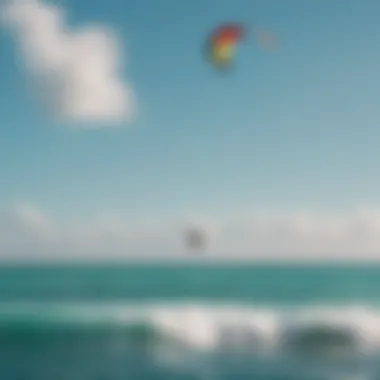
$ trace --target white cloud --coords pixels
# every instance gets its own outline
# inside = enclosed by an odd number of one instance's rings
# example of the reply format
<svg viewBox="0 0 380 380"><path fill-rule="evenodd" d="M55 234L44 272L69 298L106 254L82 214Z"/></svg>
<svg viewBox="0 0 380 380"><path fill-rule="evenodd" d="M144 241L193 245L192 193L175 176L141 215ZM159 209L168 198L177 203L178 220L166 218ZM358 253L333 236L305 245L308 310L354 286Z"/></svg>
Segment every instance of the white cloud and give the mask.
<svg viewBox="0 0 380 380"><path fill-rule="evenodd" d="M52 3L45 3L41 0L10 0L1 8L4 23L12 31L21 55L27 68L31 73L36 86L42 90L43 97L49 104L55 115L61 118L76 122L90 122L117 123L130 120L134 116L135 108L133 93L129 86L123 82L120 73L121 55L121 48L114 32L102 26L89 26L72 32L65 24L65 11Z"/></svg>
<svg viewBox="0 0 380 380"><path fill-rule="evenodd" d="M358 211L344 214L336 214L309 212L299 212L283 214L258 214L248 218L233 218L227 221L204 219L200 224L205 230L209 238L206 258L227 259L241 258L264 259L304 259L308 260L329 259L375 259L380 256L380 212ZM187 254L183 244L183 228L188 224L177 221L163 221L140 223L109 217L95 217L85 221L73 220L66 222L56 220L33 205L23 204L4 211L0 212L0 257L9 259L44 258L166 258L174 257L187 259L192 256Z"/></svg>

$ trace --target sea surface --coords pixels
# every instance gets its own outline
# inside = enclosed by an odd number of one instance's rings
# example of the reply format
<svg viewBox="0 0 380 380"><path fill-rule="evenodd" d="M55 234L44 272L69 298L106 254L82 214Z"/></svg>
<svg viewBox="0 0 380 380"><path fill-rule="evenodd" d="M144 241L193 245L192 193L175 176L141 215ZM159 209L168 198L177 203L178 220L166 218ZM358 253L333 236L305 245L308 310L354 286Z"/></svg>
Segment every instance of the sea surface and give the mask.
<svg viewBox="0 0 380 380"><path fill-rule="evenodd" d="M0 380L247 380L305 380L312 379L351 380L380 379L380 266L316 266L210 265L115 265L100 266L48 266L18 267L4 266L0 268Z"/></svg>

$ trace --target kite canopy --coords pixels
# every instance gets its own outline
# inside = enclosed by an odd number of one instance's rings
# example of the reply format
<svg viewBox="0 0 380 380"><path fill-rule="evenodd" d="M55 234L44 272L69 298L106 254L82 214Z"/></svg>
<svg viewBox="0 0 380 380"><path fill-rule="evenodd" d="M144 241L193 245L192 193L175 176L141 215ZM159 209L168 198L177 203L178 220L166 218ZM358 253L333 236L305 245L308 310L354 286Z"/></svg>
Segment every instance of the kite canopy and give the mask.
<svg viewBox="0 0 380 380"><path fill-rule="evenodd" d="M215 29L207 41L207 49L206 53L209 61L215 68L221 69L225 69L230 67L233 60L235 51L238 44L240 42L248 35L247 28L241 24L235 23L229 23L221 25ZM266 50L273 50L276 46L276 40L272 34L256 28L252 29L250 28L249 34L251 39L255 42L262 48Z"/></svg>
<svg viewBox="0 0 380 380"><path fill-rule="evenodd" d="M208 45L208 56L210 61L215 67L222 68L226 68L230 66L236 47L237 43L244 37L245 33L245 28L238 24L223 24L216 29L209 38Z"/></svg>

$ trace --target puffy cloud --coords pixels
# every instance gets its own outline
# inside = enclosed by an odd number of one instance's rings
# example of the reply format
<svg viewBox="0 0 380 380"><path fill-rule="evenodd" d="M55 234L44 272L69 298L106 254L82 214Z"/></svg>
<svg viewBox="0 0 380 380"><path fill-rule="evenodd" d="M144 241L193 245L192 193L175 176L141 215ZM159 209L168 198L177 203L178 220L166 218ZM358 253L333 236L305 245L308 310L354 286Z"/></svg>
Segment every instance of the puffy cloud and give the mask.
<svg viewBox="0 0 380 380"><path fill-rule="evenodd" d="M27 68L31 73L35 85L42 90L43 99L47 101L54 114L62 119L77 122L96 122L118 124L119 122L130 121L134 114L135 108L133 93L129 86L123 82L120 74L121 54L121 48L114 32L102 26L90 26L74 31L69 30L65 24L65 14L64 10L50 3L45 3L40 0L8 0L1 8L4 24L12 31L21 55Z"/></svg>
<svg viewBox="0 0 380 380"><path fill-rule="evenodd" d="M332 259L375 259L380 251L380 212L358 211L344 214L305 212L299 212L280 214L260 213L248 218L236 218L226 221L207 219L202 219L196 224L204 229L209 238L207 250L215 259L300 259L305 260ZM23 204L0 212L0 257L10 259L43 258L92 258L183 258L188 259L192 255L186 255L182 233L188 224L183 221L150 221L143 223L122 220L108 216L100 216L84 220L58 221L31 204Z"/></svg>

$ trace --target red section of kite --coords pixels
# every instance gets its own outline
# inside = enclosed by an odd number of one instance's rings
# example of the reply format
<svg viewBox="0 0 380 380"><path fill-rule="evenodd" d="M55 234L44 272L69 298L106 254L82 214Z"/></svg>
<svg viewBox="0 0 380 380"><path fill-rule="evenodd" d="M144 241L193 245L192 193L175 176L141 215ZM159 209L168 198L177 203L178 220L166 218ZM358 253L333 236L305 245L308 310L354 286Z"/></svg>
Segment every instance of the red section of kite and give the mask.
<svg viewBox="0 0 380 380"><path fill-rule="evenodd" d="M240 25L236 24L224 24L222 25L216 29L212 35L212 42L215 44L225 44L236 43L243 38L245 33L244 29L245 28Z"/></svg>

